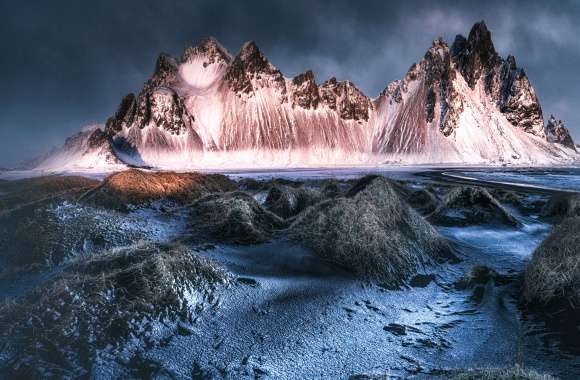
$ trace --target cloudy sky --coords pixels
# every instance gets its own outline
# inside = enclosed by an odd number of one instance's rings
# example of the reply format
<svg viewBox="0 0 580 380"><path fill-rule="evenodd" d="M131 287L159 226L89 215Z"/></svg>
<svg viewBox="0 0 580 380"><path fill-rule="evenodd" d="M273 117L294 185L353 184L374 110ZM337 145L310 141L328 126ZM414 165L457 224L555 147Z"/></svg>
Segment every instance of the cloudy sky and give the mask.
<svg viewBox="0 0 580 380"><path fill-rule="evenodd" d="M564 120L576 139L580 140L580 20L580 1L537 2L523 1L464 1L458 6L456 1L339 1L325 2L312 0L276 1L125 1L109 0L88 2L74 1L16 1L0 0L0 45L3 51L0 60L0 166L9 166L60 145L66 137L88 124L103 122L116 108L122 96L129 92L137 92L151 73L158 53L165 52L178 56L186 46L193 45L206 36L215 36L235 55L245 40L254 40L274 64L288 77L312 68L320 82L331 76L351 80L373 98L390 82L402 77L410 65L421 58L433 39L440 36L451 43L456 34L467 34L473 23L483 19L491 31L495 46L501 55L514 54L519 65L525 69L540 98L546 118L551 113Z"/></svg>

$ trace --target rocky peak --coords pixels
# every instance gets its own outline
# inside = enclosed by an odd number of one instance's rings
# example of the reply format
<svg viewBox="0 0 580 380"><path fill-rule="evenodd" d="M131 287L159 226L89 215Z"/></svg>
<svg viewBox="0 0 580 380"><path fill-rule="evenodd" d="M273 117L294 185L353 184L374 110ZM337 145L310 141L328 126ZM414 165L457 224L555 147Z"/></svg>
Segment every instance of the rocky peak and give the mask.
<svg viewBox="0 0 580 380"><path fill-rule="evenodd" d="M551 115L545 127L545 131L546 139L550 142L554 143L558 143L570 148L576 150L576 147L572 138L568 130L565 126L562 120L558 120L552 115Z"/></svg>
<svg viewBox="0 0 580 380"><path fill-rule="evenodd" d="M480 78L485 77L486 71L494 67L499 64L501 60L496 51L491 38L491 34L488 30L484 20L475 24L472 28L467 39L460 35L457 36L451 49L451 53L458 68L461 73L470 87L473 88Z"/></svg>
<svg viewBox="0 0 580 380"><path fill-rule="evenodd" d="M233 91L240 93L251 94L256 90L255 86L262 87L272 86L280 91L285 99L286 90L284 78L281 72L269 62L253 41L249 41L244 44L242 48L229 67L226 73L225 78Z"/></svg>
<svg viewBox="0 0 580 380"><path fill-rule="evenodd" d="M402 100L402 92L401 87L402 81L400 80L396 80L387 85L387 87L380 93L379 97L382 97L386 96L390 98L399 104Z"/></svg>
<svg viewBox="0 0 580 380"><path fill-rule="evenodd" d="M320 100L318 88L312 71L309 70L296 76L292 79L292 83L294 90L292 95L293 105L297 105L303 108L308 109L312 108L316 109Z"/></svg>
<svg viewBox="0 0 580 380"><path fill-rule="evenodd" d="M182 63L188 63L193 61L197 57L204 57L204 66L215 63L224 62L222 63L228 64L232 61L232 57L225 47L224 47L213 37L208 37L200 42L197 46L186 48L182 55L181 60Z"/></svg>
<svg viewBox="0 0 580 380"><path fill-rule="evenodd" d="M372 106L368 97L354 85L349 81L338 81L333 77L323 83L319 88L321 99L328 107L334 110L338 110L341 117L346 120L368 121L369 117L369 110Z"/></svg>
<svg viewBox="0 0 580 380"><path fill-rule="evenodd" d="M176 74L178 68L178 64L175 58L165 53L161 53L157 59L155 67L154 76L160 77L164 77Z"/></svg>
<svg viewBox="0 0 580 380"><path fill-rule="evenodd" d="M134 93L129 93L122 99L115 114L107 120L105 129L105 133L110 137L114 136L117 132L121 131L123 127L129 127L132 123L134 119L136 111L136 99Z"/></svg>

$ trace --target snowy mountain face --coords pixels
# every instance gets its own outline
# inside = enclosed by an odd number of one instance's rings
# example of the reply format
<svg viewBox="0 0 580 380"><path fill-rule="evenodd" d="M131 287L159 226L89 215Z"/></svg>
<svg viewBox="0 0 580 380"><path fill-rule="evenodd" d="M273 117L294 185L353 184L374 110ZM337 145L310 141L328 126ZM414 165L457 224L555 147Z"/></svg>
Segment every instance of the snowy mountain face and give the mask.
<svg viewBox="0 0 580 380"><path fill-rule="evenodd" d="M537 165L572 162L578 158L571 138L563 124L551 120L544 126L541 105L524 71L516 66L515 58L502 59L496 52L487 27L481 22L474 25L468 37L458 36L450 48L442 39L435 40L419 63L413 64L403 79L392 83L375 99L371 99L352 83L332 78L318 85L311 70L288 79L270 62L253 42L246 43L235 58L213 38L206 39L197 46L187 48L179 60L164 54L160 55L153 74L137 96L129 94L123 98L115 114L107 120L105 128L98 137L104 160L120 160L126 163L167 168L214 168L314 166L395 163L452 163Z"/></svg>

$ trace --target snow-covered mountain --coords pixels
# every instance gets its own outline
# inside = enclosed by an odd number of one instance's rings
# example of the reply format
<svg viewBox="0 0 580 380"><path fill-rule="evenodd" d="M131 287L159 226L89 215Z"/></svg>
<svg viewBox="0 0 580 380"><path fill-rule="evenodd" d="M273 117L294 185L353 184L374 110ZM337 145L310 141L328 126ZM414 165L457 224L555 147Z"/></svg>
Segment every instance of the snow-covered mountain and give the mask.
<svg viewBox="0 0 580 380"><path fill-rule="evenodd" d="M70 152L70 158L63 160L74 165L117 165L121 163L168 168L216 168L313 166L400 163L444 164L448 163L538 165L571 163L579 158L567 128L552 118L545 126L539 101L523 69L518 68L514 56L504 59L497 54L485 23L481 22L474 25L468 37L458 36L450 47L440 39L435 40L420 62L412 65L403 79L389 84L377 98L371 99L351 82L330 79L318 84L312 72L308 71L288 79L270 62L253 42L246 43L235 57L213 38L206 39L195 47L186 49L179 60L164 54L159 57L153 74L137 96L129 94L123 98L115 114L108 119L104 128L82 133L68 140L64 148L42 161L41 166L54 166Z"/></svg>

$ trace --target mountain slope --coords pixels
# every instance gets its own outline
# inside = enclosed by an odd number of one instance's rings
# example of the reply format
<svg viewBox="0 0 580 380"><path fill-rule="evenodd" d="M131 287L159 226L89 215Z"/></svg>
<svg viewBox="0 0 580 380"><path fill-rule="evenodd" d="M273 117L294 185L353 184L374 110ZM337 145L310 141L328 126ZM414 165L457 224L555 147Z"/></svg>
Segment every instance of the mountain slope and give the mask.
<svg viewBox="0 0 580 380"><path fill-rule="evenodd" d="M318 85L311 70L288 79L270 62L253 42L246 43L235 57L213 38L202 41L198 46L187 48L179 60L163 54L158 58L154 73L137 96L130 94L123 98L116 113L105 123L104 140L115 158L129 164L177 168L285 167L396 163L444 164L448 163L538 165L572 163L579 157L567 129L553 120L545 126L539 101L524 71L518 67L512 55L505 60L497 54L485 23L481 22L474 25L468 37L457 36L451 48L441 39L435 40L419 64L413 64L404 78L391 84L375 99L371 99L350 82L330 79Z"/></svg>

